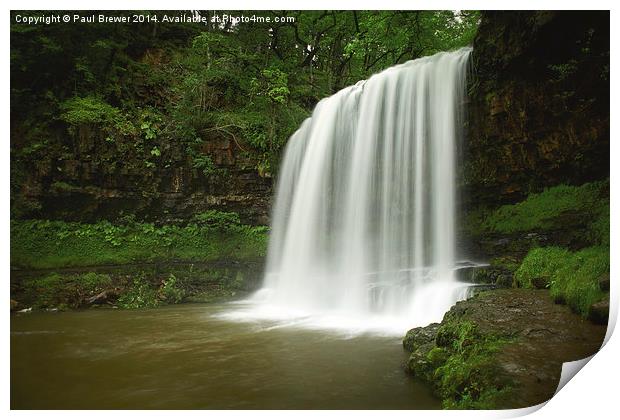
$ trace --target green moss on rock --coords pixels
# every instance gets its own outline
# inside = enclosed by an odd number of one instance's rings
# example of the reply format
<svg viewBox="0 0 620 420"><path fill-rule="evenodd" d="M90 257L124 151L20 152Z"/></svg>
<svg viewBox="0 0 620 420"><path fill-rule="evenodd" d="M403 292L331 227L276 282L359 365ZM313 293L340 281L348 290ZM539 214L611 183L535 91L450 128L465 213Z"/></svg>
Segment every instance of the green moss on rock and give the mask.
<svg viewBox="0 0 620 420"><path fill-rule="evenodd" d="M556 229L565 227L567 219L575 219L579 221L585 215L595 216L591 220L595 220L597 231L605 231L599 218L609 211L609 180L574 186L560 185L546 189L540 193L530 194L524 201L511 205L504 205L493 212L482 222L485 230L502 233L509 233ZM603 232L600 232L594 239L598 241L602 240Z"/></svg>
<svg viewBox="0 0 620 420"><path fill-rule="evenodd" d="M510 391L509 380L503 376L491 359L490 356L501 348L510 339L482 333L474 322L463 320L458 320L454 317L448 317L441 325L435 324L425 328L417 328L409 331L405 339L406 347L412 350L406 367L412 374L434 384L437 394L441 397L444 408L466 409L473 408L492 408L496 406L498 398L506 396ZM434 340L428 338L434 333Z"/></svg>

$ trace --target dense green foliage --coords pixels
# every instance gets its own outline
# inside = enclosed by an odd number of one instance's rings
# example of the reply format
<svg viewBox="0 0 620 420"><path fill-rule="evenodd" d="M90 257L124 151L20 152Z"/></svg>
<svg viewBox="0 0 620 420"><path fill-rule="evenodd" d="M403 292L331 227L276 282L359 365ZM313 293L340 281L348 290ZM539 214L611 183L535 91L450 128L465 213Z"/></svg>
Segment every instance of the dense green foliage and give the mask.
<svg viewBox="0 0 620 420"><path fill-rule="evenodd" d="M567 217L588 217L592 220L595 233L593 239L600 243L609 242L608 224L609 216L609 180L584 184L580 186L571 186L561 185L549 188L540 193L529 195L526 200L513 205L505 205L488 215L482 224L486 230L503 233L523 232L537 230L549 230L563 227ZM607 220L607 229L605 229L605 220Z"/></svg>
<svg viewBox="0 0 620 420"><path fill-rule="evenodd" d="M32 272L19 282L19 286L11 290L11 297L18 302L21 308L50 309L63 310L73 308L90 307L94 305L127 309L148 308L183 302L211 302L225 300L254 289L262 274L262 262L247 262L203 263L171 261L159 261L153 264L144 264L140 263L117 266L47 270L43 273ZM98 269L96 273L88 270Z"/></svg>
<svg viewBox="0 0 620 420"><path fill-rule="evenodd" d="M571 252L565 249L558 247L548 247L546 248L535 248L529 251L526 257L515 273L515 277L519 287L532 288L539 278L540 280L540 285L546 287L549 285L552 277L570 256Z"/></svg>
<svg viewBox="0 0 620 420"><path fill-rule="evenodd" d="M236 214L213 212L196 215L195 221L183 226L171 225L157 226L147 223L129 223L124 225L112 224L106 221L95 224L73 223L58 221L24 220L11 222L11 263L13 267L30 268L46 268L179 260L207 262L223 259L236 260L253 260L265 257L267 240L267 227L253 227L240 224Z"/></svg>
<svg viewBox="0 0 620 420"><path fill-rule="evenodd" d="M172 274L166 279L162 281L159 287L154 287L147 279L143 271L139 275L135 276L129 287L127 287L117 301L117 305L122 308L127 309L147 308L160 306L162 304L173 304L181 302L184 297L185 292L177 286L177 278Z"/></svg>
<svg viewBox="0 0 620 420"><path fill-rule="evenodd" d="M126 309L149 308L158 306L159 303L157 299L157 291L149 285L143 275L135 278L128 289L118 300L119 307Z"/></svg>
<svg viewBox="0 0 620 420"><path fill-rule="evenodd" d="M596 216L594 220L590 225L589 234L591 243L598 244L610 247L610 214L609 199L601 205L601 209Z"/></svg>
<svg viewBox="0 0 620 420"><path fill-rule="evenodd" d="M126 309L147 308L159 306L163 304L172 304L182 302L186 291L178 287L176 277L172 274L158 285L154 285L147 280L145 272L136 273L129 282L113 279L110 275L90 272L75 274L66 274L52 273L27 280L24 285L24 291L20 298L37 309L57 309L62 310L70 308L74 309L88 304L88 299L100 293L113 290L114 294L105 297L114 303L119 307ZM116 299L117 292L121 295Z"/></svg>
<svg viewBox="0 0 620 420"><path fill-rule="evenodd" d="M133 24L81 23L40 25L26 25L11 21L11 133L13 217L19 217L41 206L26 195L18 194L31 171L38 169L37 162L58 162L50 177L71 184L62 172L60 163L76 159L93 162L104 175L116 176L121 171L144 174L144 194L156 193L146 187L151 173L186 161L209 177L220 176L209 150L209 142L228 140L262 174L274 173L282 147L319 99L397 63L469 44L474 36L479 18L478 12L422 11L295 11L281 12L259 11L243 14L271 18L271 22L260 21L236 24L211 22L214 12L200 11L209 23L182 23L162 22L163 12L157 13L159 20ZM98 12L132 17L134 11ZM20 16L39 16L39 11L22 11ZM81 149L83 142L96 145L87 151ZM274 16L294 18L275 23ZM169 12L174 17L182 12Z"/></svg>
<svg viewBox="0 0 620 420"><path fill-rule="evenodd" d="M552 296L557 302L566 303L576 312L585 317L589 316L592 305L604 299L608 299L608 293L602 291L599 282L604 276L609 274L610 266L610 255L608 247L597 246L583 249L574 253L558 247L536 248L530 251L516 272L515 277L521 287L532 287L536 284L549 288Z"/></svg>

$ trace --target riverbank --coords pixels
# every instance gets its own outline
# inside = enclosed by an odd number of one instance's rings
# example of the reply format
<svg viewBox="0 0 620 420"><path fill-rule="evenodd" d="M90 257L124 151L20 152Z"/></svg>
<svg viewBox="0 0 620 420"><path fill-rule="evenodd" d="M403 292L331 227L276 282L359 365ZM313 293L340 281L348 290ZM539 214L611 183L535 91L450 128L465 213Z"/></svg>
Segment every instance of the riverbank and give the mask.
<svg viewBox="0 0 620 420"><path fill-rule="evenodd" d="M11 221L11 310L29 310L34 309L61 310L103 306L129 309L185 302L210 302L237 297L258 288L263 273L267 242L267 227L242 225L235 213L208 212L195 216L192 221L184 225L156 225L129 220L115 223L105 221L89 224L39 220Z"/></svg>
<svg viewBox="0 0 620 420"><path fill-rule="evenodd" d="M64 310L106 307L111 308L133 309L181 303L210 303L239 298L250 293L259 287L262 279L263 263L256 261L218 261L207 263L197 263L178 261L166 261L168 262L78 267L51 270L11 270L11 310Z"/></svg>
<svg viewBox="0 0 620 420"><path fill-rule="evenodd" d="M444 408L502 409L527 407L544 402L553 396L560 378L562 363L584 358L593 354L600 348L606 332L606 326L593 324L574 313L567 306L555 304L547 290L510 289L498 289L481 292L469 300L456 303L444 317L441 323L410 330L403 341L404 348L411 354L405 368L414 376L429 382L441 399Z"/></svg>

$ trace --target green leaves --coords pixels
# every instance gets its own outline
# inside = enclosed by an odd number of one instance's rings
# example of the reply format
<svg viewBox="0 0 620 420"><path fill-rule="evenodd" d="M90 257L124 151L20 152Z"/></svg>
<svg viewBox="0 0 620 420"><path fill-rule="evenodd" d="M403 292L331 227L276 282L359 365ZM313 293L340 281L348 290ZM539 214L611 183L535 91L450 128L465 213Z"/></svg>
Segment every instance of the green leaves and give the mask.
<svg viewBox="0 0 620 420"><path fill-rule="evenodd" d="M192 157L192 166L193 168L201 170L204 175L208 176L214 173L216 169L214 164L210 156L205 154L197 154Z"/></svg>
<svg viewBox="0 0 620 420"><path fill-rule="evenodd" d="M227 258L240 259L257 259L265 257L267 244L267 228L242 225L238 214L210 210L194 216L189 224L183 226L173 225L156 226L151 223L138 223L129 220L126 224L114 224L106 221L90 224L55 221L29 220L11 221L11 264L22 268L54 268L76 266L179 260L204 262Z"/></svg>
<svg viewBox="0 0 620 420"><path fill-rule="evenodd" d="M142 136L145 140L154 140L158 135L161 131L161 129L163 122L163 118L158 111L152 108L147 108L140 111L140 129Z"/></svg>
<svg viewBox="0 0 620 420"><path fill-rule="evenodd" d="M261 71L261 78L253 78L251 81L252 91L255 96L265 96L271 101L278 104L282 104L286 103L290 92L288 85L288 75L284 72L277 68L270 68Z"/></svg>
<svg viewBox="0 0 620 420"><path fill-rule="evenodd" d="M203 226L218 230L225 230L242 225L238 214L231 212L223 212L211 210L205 212L196 214L192 218L192 222L200 226Z"/></svg>
<svg viewBox="0 0 620 420"><path fill-rule="evenodd" d="M157 290L151 287L143 272L141 275L135 277L131 285L119 298L117 302L118 306L125 309L151 308L158 306L159 302L157 296Z"/></svg>
<svg viewBox="0 0 620 420"><path fill-rule="evenodd" d="M177 279L175 275L171 273L168 278L164 280L159 291L159 296L162 301L169 304L173 304L180 303L183 299L185 295L184 290L177 286Z"/></svg>

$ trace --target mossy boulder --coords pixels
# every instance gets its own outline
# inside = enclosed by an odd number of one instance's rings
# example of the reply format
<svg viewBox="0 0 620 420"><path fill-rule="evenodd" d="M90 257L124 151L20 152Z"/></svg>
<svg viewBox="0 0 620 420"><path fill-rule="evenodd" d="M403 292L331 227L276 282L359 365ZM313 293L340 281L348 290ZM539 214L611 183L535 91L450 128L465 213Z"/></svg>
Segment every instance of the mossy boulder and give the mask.
<svg viewBox="0 0 620 420"><path fill-rule="evenodd" d="M416 348L410 355L406 366L408 371L419 378L428 380L432 373L435 367L427 357L428 353L435 347L431 342L430 344L426 344Z"/></svg>

